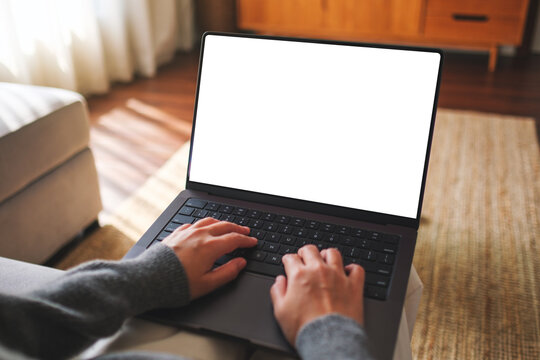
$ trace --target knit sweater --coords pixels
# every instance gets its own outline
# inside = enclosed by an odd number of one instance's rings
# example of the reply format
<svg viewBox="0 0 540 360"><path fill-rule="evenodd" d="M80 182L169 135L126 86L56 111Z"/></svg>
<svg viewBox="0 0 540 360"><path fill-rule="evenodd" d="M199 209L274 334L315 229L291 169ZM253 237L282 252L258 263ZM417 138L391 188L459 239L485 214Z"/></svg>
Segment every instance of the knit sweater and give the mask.
<svg viewBox="0 0 540 360"><path fill-rule="evenodd" d="M29 359L62 359L74 356L101 338L113 335L128 318L156 308L179 307L187 304L190 298L188 281L184 268L173 250L163 244L156 244L135 259L116 261L95 261L84 264L64 273L61 277L34 290L21 294L0 294L0 359L8 358ZM336 314L332 314L315 319L301 329L297 337L296 346L299 355L304 359L369 359L365 345L366 337L362 328L355 320ZM104 355L99 359L181 359L170 355L142 353L117 353Z"/></svg>

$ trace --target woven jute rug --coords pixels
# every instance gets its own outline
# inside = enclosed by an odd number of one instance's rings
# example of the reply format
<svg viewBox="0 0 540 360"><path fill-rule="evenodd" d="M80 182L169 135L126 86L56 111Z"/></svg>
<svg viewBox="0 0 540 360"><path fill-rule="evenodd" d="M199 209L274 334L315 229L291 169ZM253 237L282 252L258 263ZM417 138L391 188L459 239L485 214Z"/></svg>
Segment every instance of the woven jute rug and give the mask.
<svg viewBox="0 0 540 360"><path fill-rule="evenodd" d="M413 337L413 355L420 359L540 359L540 250L537 240L540 236L540 154L536 138L534 121L530 119L461 111L440 110L437 119L425 196L414 264L425 286ZM106 225L93 234L63 260L59 267L66 268L93 258L120 258L148 227L184 186L189 145L186 144L108 220Z"/></svg>

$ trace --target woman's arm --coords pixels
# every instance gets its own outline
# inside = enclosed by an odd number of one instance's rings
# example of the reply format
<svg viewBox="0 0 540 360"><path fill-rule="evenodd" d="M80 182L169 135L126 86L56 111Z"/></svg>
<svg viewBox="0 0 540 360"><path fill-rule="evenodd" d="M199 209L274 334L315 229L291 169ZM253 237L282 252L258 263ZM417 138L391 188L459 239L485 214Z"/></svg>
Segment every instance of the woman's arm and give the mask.
<svg viewBox="0 0 540 360"><path fill-rule="evenodd" d="M188 303L190 297L187 277L183 267L173 250L163 244L156 244L135 259L115 262L107 261L96 261L85 264L68 271L60 277L34 291L22 294L0 294L0 342L4 346L38 358L65 358L76 354L100 338L112 335L119 329L127 318L157 307L176 307Z"/></svg>

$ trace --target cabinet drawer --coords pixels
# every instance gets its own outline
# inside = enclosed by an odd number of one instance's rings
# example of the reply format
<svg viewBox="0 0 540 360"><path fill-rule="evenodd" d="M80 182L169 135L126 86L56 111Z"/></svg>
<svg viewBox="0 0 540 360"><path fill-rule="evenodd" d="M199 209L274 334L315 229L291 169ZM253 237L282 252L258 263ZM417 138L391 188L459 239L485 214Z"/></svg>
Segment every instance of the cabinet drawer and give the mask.
<svg viewBox="0 0 540 360"><path fill-rule="evenodd" d="M520 18L525 15L527 5L529 0L428 0L427 5L427 16L441 16L453 14L494 16L497 17Z"/></svg>
<svg viewBox="0 0 540 360"><path fill-rule="evenodd" d="M521 43L522 29L522 23L519 19L484 16L476 16L462 17L454 15L448 15L444 16L427 16L425 26L425 36L429 38L473 43L478 42L491 42L512 45L518 45Z"/></svg>

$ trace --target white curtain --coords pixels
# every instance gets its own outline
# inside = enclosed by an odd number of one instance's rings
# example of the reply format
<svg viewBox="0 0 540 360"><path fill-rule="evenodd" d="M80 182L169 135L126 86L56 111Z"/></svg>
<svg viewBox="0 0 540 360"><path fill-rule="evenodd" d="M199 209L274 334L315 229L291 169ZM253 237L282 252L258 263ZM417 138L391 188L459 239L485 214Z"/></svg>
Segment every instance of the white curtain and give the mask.
<svg viewBox="0 0 540 360"><path fill-rule="evenodd" d="M194 9L193 0L0 0L0 81L24 83L70 89L86 94L107 92L112 81L131 81L135 73L148 77L154 76L158 66L172 59L176 50L190 50L194 43Z"/></svg>

